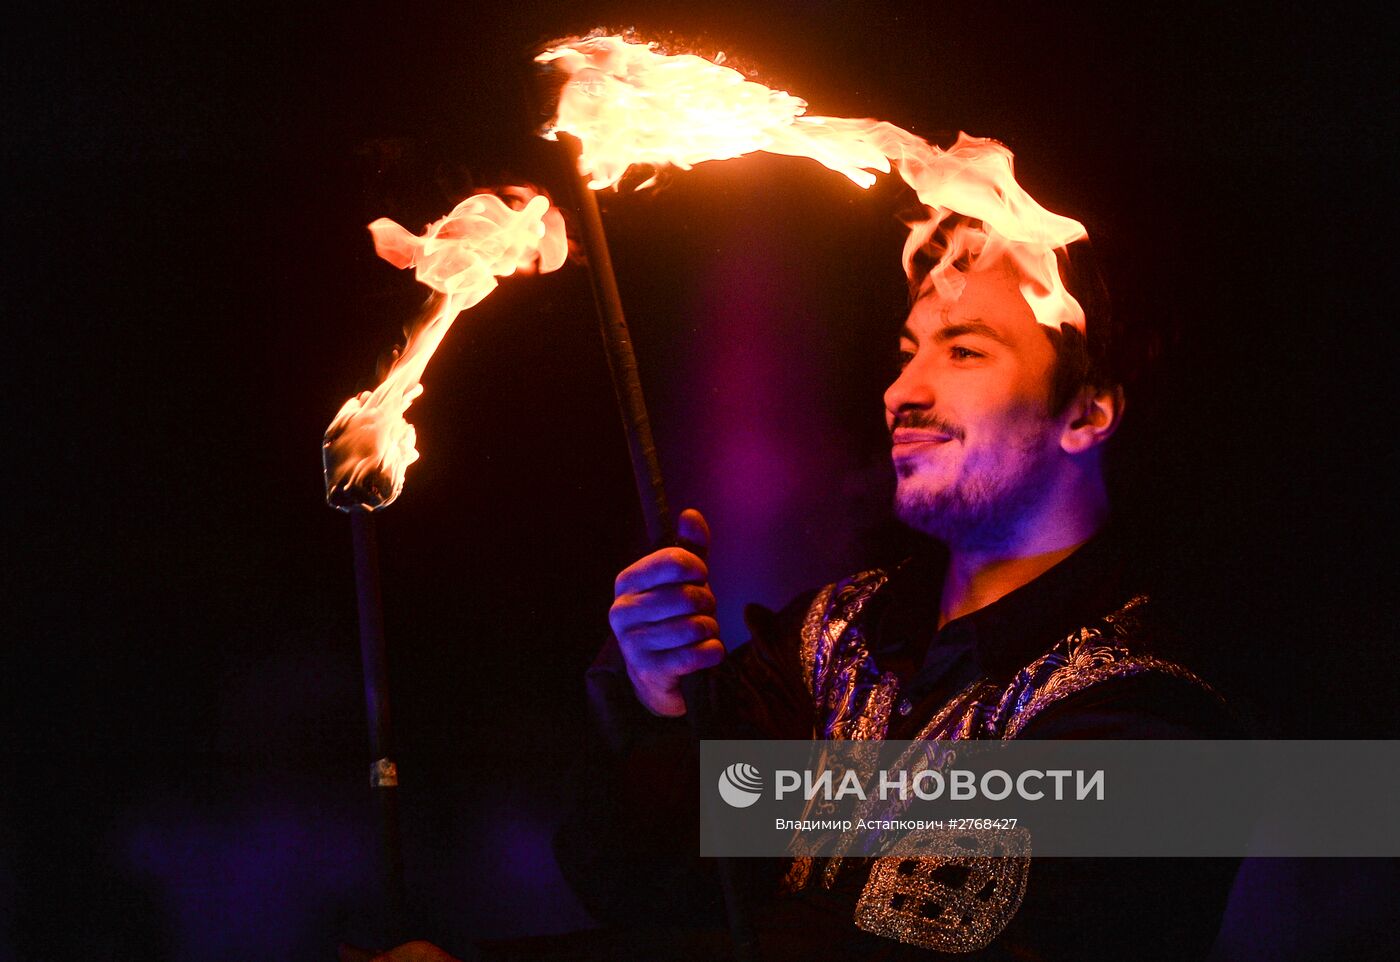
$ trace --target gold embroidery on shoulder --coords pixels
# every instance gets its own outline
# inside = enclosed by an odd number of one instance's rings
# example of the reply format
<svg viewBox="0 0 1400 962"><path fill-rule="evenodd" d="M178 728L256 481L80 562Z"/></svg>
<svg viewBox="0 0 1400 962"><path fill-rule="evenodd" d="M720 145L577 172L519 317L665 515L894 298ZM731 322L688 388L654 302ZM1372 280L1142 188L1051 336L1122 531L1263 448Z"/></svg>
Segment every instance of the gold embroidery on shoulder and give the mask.
<svg viewBox="0 0 1400 962"><path fill-rule="evenodd" d="M1033 719L1051 706L1074 694L1106 681L1149 673L1174 677L1220 698L1210 685L1182 666L1149 654L1134 653L1129 642L1140 630L1142 609L1147 603L1146 596L1135 596L1120 609L1103 618L1100 626L1082 628L1064 639L1049 652L1019 672L1004 693L997 708L996 725L1005 739L1016 738Z"/></svg>
<svg viewBox="0 0 1400 962"><path fill-rule="evenodd" d="M839 739L883 739L899 681L891 672L880 675L867 647L859 620L868 602L889 581L887 572L875 568L821 590L808 609L802 631L802 662L804 678L812 695L818 721L818 736Z"/></svg>
<svg viewBox="0 0 1400 962"><path fill-rule="evenodd" d="M1076 693L1106 681L1149 673L1170 676L1191 684L1219 697L1210 685L1188 670L1172 662L1147 655L1125 657L1115 661L1089 664L1073 672L1057 673L1054 685L1048 685L1028 701L1024 707L1009 719L1004 736L1008 739L1016 738L1032 720L1052 705Z"/></svg>

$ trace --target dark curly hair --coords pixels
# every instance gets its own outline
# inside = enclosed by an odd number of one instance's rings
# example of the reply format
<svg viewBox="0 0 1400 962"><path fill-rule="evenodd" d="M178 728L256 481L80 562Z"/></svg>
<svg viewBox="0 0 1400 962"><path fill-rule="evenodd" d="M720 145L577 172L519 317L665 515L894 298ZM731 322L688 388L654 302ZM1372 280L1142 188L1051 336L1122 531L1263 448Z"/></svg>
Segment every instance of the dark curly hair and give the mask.
<svg viewBox="0 0 1400 962"><path fill-rule="evenodd" d="M1060 273L1066 288L1079 303L1085 314L1084 330L1069 326L1061 328L1041 327L1055 348L1056 362L1052 374L1050 401L1051 414L1061 413L1084 388L1107 389L1119 387L1130 393L1129 386L1141 374L1149 352L1134 352L1114 315L1107 285L1092 245L1087 241L1080 241L1056 252ZM936 263L941 252L936 238L914 257L909 285L909 302L917 298L926 277ZM966 222L959 214L946 219L940 233ZM964 271L969 265L963 257L951 266Z"/></svg>
<svg viewBox="0 0 1400 962"><path fill-rule="evenodd" d="M1130 377L1125 369L1108 288L1089 242L1081 241L1057 253L1061 276L1068 290L1080 304L1085 316L1084 330L1068 325L1060 328L1042 327L1056 351L1056 361L1051 377L1051 412L1057 414L1063 411L1085 387L1099 390L1125 387Z"/></svg>

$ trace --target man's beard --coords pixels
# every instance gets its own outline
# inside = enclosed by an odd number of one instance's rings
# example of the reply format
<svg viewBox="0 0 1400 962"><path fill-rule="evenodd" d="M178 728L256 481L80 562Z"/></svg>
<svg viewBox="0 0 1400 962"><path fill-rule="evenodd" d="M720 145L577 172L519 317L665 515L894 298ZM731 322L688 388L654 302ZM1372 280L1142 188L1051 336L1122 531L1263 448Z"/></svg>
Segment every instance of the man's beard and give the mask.
<svg viewBox="0 0 1400 962"><path fill-rule="evenodd" d="M1020 449L1008 449L1000 463L980 472L973 461L964 462L962 475L937 490L929 491L917 487L917 469L901 472L895 497L895 513L901 522L954 548L981 550L993 550L1014 544L1020 535L1023 522L1042 501L1045 474L1041 469L1044 459L1036 439L1028 439ZM919 412L897 419L896 425L940 431L951 438L948 444L963 443L966 431L928 412Z"/></svg>

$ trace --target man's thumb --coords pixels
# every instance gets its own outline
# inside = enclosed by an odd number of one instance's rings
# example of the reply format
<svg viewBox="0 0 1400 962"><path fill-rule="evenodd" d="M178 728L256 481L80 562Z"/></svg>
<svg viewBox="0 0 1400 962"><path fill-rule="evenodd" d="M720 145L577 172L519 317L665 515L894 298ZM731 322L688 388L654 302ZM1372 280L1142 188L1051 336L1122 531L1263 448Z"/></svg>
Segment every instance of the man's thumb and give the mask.
<svg viewBox="0 0 1400 962"><path fill-rule="evenodd" d="M710 542L710 533L708 525L702 514L694 509L685 509L677 519L677 541L680 546L695 553L703 559L707 555Z"/></svg>

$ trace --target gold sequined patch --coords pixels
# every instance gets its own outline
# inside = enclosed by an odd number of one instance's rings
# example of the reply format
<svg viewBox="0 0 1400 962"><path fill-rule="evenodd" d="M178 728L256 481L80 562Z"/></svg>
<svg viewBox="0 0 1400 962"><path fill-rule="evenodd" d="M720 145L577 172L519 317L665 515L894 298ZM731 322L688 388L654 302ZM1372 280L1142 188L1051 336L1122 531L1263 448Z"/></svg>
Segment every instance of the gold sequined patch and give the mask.
<svg viewBox="0 0 1400 962"><path fill-rule="evenodd" d="M865 931L924 948L951 953L967 953L985 948L1001 933L1019 908L1025 892L1030 866L1030 833L1018 829L1009 831L985 831L968 833L967 846L980 854L964 856L888 857L877 859L855 909L855 924Z"/></svg>

